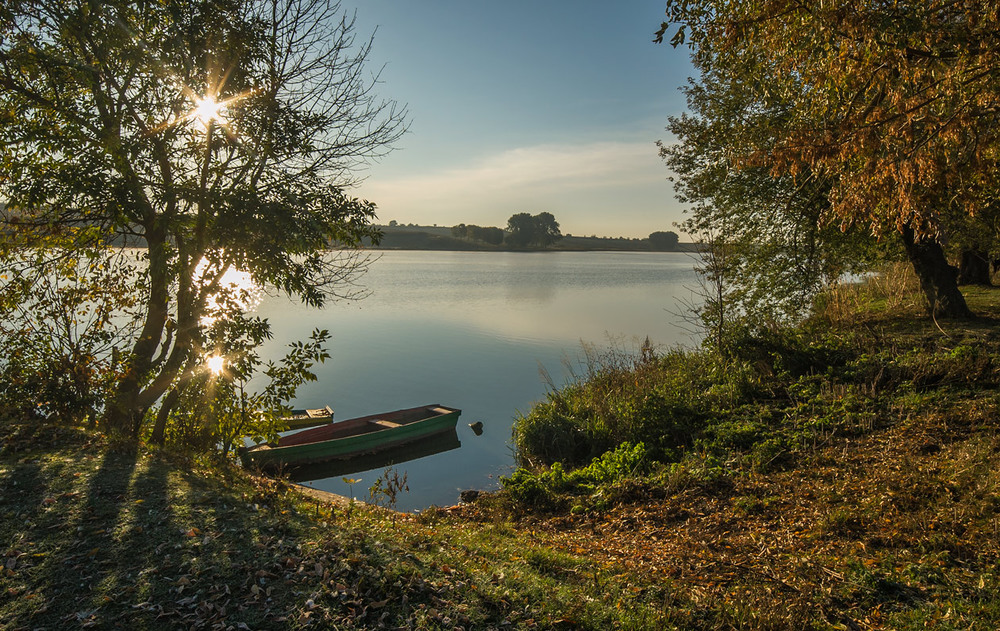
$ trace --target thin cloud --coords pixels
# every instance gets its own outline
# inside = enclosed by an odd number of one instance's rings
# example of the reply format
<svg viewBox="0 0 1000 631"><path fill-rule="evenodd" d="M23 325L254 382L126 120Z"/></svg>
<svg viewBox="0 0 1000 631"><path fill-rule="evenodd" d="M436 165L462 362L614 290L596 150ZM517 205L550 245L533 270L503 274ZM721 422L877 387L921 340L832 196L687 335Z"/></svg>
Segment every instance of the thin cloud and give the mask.
<svg viewBox="0 0 1000 631"><path fill-rule="evenodd" d="M593 188L627 188L640 184L663 183L665 172L657 157L654 143L617 143L608 142L574 146L546 145L514 149L481 159L470 166L388 180L369 180L362 188L364 195L386 209L422 211L431 204L441 210L457 205L467 208L476 199L491 205L497 201L497 195L521 197L525 191L548 195Z"/></svg>

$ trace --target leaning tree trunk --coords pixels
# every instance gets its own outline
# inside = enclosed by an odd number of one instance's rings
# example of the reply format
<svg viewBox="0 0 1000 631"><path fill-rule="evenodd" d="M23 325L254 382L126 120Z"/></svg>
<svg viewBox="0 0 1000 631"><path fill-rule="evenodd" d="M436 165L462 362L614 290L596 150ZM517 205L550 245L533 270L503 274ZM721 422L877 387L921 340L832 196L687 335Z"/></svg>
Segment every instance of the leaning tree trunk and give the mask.
<svg viewBox="0 0 1000 631"><path fill-rule="evenodd" d="M150 439L151 444L163 445L165 440L165 432L167 423L171 414L176 407L180 400L181 395L184 389L190 381L194 373L194 368L189 356L189 364L185 370L162 399L154 424Z"/></svg>
<svg viewBox="0 0 1000 631"><path fill-rule="evenodd" d="M159 232L147 231L150 287L146 305L146 313L143 327L127 359L123 378L118 383L111 399L105 409L101 422L102 431L119 433L132 437L138 437L143 419L150 406L139 401L143 383L148 377L167 322L169 294L168 285L167 257L164 240Z"/></svg>
<svg viewBox="0 0 1000 631"><path fill-rule="evenodd" d="M983 251L977 248L963 250L959 266L958 281L958 285L975 285L992 286L990 265L991 261Z"/></svg>
<svg viewBox="0 0 1000 631"><path fill-rule="evenodd" d="M957 279L957 270L948 263L941 246L937 241L931 238L918 237L910 226L904 226L901 235L906 252L920 281L922 290L927 300L929 312L932 317L953 318L974 318L958 288Z"/></svg>

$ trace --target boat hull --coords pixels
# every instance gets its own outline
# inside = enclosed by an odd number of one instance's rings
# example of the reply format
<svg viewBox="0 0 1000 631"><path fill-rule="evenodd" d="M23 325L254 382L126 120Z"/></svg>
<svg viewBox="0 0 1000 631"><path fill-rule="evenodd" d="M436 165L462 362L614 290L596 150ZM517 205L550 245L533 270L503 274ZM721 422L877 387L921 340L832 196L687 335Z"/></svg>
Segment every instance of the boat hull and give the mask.
<svg viewBox="0 0 1000 631"><path fill-rule="evenodd" d="M273 468L285 465L297 465L322 462L339 459L346 459L360 455L374 453L455 429L461 410L437 405L429 405L333 423L317 428L302 431L282 437L276 443L258 446L240 453L244 466L254 466L262 468Z"/></svg>

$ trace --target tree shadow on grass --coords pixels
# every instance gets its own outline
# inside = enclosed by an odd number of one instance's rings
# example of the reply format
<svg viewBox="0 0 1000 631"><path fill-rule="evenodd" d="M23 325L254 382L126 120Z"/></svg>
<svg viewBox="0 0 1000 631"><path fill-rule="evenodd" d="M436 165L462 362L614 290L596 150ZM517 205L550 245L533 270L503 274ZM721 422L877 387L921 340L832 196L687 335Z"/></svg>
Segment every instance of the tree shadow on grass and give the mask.
<svg viewBox="0 0 1000 631"><path fill-rule="evenodd" d="M162 618L163 609L154 604L166 597L178 579L177 556L176 550L185 538L176 522L170 492L170 468L159 456L149 456L135 473L128 493L123 500L124 506L109 553L112 569L104 576L95 605L106 603L104 618L114 618L117 624L132 629L161 628L170 621Z"/></svg>
<svg viewBox="0 0 1000 631"><path fill-rule="evenodd" d="M41 464L37 460L5 469L0 476L0 594L27 599L35 598L31 589L31 571L38 558L37 554L44 554L38 546L36 529L39 521L43 519L48 507L46 501L48 488ZM26 605L22 610L31 611L34 607ZM0 611L0 620L5 615Z"/></svg>
<svg viewBox="0 0 1000 631"><path fill-rule="evenodd" d="M41 466L37 461L13 467L0 475L0 511L4 516L4 544L8 547L16 544L14 537L22 531L17 524L31 524L44 507L43 501L47 490L44 478L41 474Z"/></svg>
<svg viewBox="0 0 1000 631"><path fill-rule="evenodd" d="M249 481L240 476L229 477L224 467L201 471L158 454L142 456L134 449L95 455L80 450L47 456L40 464L22 467L16 473L30 491L22 503L32 508L32 527L25 537L32 546L29 563L16 567L17 585L0 574L0 588L18 597L0 605L5 628L111 628L140 629L233 627L274 628L312 613L307 601L328 590L335 575L360 594L360 583L381 585L383 570L362 562L370 555L381 556L380 548L363 537L344 548L333 540L320 546L314 533L305 544L300 537L320 515L320 507L309 517L299 514L282 485L268 480ZM331 597L330 614L350 604ZM363 567L359 570L343 564L348 556ZM17 524L4 519L5 532L15 532ZM379 586L376 600L388 599ZM54 495L57 499L49 505L41 500ZM322 518L334 518L329 508Z"/></svg>
<svg viewBox="0 0 1000 631"><path fill-rule="evenodd" d="M73 492L72 483L60 469L67 468L65 458L68 453L79 458L79 450L63 448L81 440L75 428L65 428L40 422L14 423L0 420L0 457L5 463L0 470L0 513L3 517L3 525L0 529L8 547L17 544L17 539L34 528L34 523L39 516L44 514L56 503L67 498Z"/></svg>
<svg viewBox="0 0 1000 631"><path fill-rule="evenodd" d="M98 607L94 602L101 581L109 572L112 563L109 553L138 456L138 450L133 446L107 451L93 475L62 496L38 519L36 537L45 547L44 556L32 576L32 589L37 595L38 606L25 612L35 627L39 624L60 626L80 624L86 626L95 624ZM46 478L55 479L57 474L48 471ZM78 471L79 478L87 475Z"/></svg>

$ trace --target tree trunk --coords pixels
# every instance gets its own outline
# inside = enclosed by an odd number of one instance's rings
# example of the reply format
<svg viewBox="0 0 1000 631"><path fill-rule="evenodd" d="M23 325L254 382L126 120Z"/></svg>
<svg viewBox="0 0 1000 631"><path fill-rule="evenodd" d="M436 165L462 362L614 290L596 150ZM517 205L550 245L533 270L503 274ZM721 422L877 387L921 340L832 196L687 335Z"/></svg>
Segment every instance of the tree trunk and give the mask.
<svg viewBox="0 0 1000 631"><path fill-rule="evenodd" d="M904 226L901 235L906 252L920 281L921 287L928 303L929 312L932 317L965 319L974 317L958 288L957 279L957 270L947 262L940 244L934 239L917 237L911 226Z"/></svg>
<svg viewBox="0 0 1000 631"><path fill-rule="evenodd" d="M168 392L162 403L155 422L150 440L151 443L163 446L165 438L165 427L170 414L178 402L180 395L180 391L179 387L175 387Z"/></svg>
<svg viewBox="0 0 1000 631"><path fill-rule="evenodd" d="M118 383L114 396L105 409L100 425L104 431L121 433L133 437L138 437L143 419L150 406L139 399L143 381L147 379L152 368L153 360L161 341L168 317L169 279L167 254L162 231L147 230L146 234L149 265L150 290L146 305L146 313L143 328L129 355L122 380Z"/></svg>
<svg viewBox="0 0 1000 631"><path fill-rule="evenodd" d="M986 254L981 250L977 248L963 250L959 266L958 281L958 285L975 285L992 286L990 267L990 261Z"/></svg>
<svg viewBox="0 0 1000 631"><path fill-rule="evenodd" d="M191 365L189 357L189 365L176 381L164 397L157 415L149 442L159 445L164 445L166 422L180 400L180 396L195 372L195 367ZM149 396L150 386L140 394L139 401L141 406L144 402L144 397Z"/></svg>

